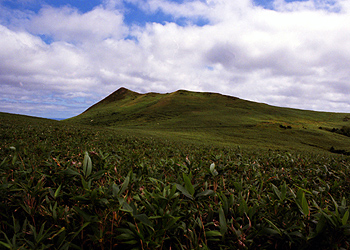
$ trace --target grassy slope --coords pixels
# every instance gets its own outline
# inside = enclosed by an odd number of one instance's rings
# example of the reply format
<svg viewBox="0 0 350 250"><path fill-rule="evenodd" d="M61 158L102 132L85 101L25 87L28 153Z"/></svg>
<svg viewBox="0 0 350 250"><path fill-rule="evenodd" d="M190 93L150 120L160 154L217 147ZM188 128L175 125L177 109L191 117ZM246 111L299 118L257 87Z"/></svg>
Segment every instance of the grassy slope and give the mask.
<svg viewBox="0 0 350 250"><path fill-rule="evenodd" d="M229 146L241 146L251 148L277 149L306 151L328 151L331 146L337 149L350 150L350 138L339 134L333 133L318 127L327 128L339 128L350 125L349 114L341 113L317 112L275 107L264 104L247 101L236 98L213 93L205 93L191 92L182 90L167 94L150 93L146 94L139 94L122 88L95 105L79 116L67 120L64 122L104 126L108 126L115 129L141 135L152 136L157 136L168 139ZM293 127L291 129L282 129L280 125Z"/></svg>
<svg viewBox="0 0 350 250"><path fill-rule="evenodd" d="M0 113L0 244L3 249L131 249L202 249L206 246L210 249L347 249L350 242L349 200L350 180L349 157L309 153L300 154L277 152L249 152L235 148L220 148L149 138L142 138L120 133L128 130L96 126L73 125L65 122ZM153 125L149 124L149 130L140 129L140 134L151 133ZM162 124L175 122L175 120L165 120ZM178 122L185 118L178 114ZM193 124L201 125L198 121L193 120Z"/></svg>

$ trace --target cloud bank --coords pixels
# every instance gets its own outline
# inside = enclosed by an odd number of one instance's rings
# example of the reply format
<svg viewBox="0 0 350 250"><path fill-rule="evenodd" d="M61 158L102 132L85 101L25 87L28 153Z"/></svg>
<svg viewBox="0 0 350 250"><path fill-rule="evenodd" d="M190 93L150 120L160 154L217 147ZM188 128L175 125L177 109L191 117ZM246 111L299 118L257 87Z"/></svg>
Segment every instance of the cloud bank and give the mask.
<svg viewBox="0 0 350 250"><path fill-rule="evenodd" d="M0 5L0 111L48 117L68 117L77 115L96 102L122 86L141 93L152 91L164 93L182 89L197 91L211 91L279 106L325 111L350 112L350 72L347 68L350 64L350 3L345 0L317 0L286 2L282 0L271 1L268 6L247 0L195 0L191 1L149 0L103 1L87 12L68 5L58 7L43 5L36 11L13 9ZM143 13L150 18L145 23L125 21L132 20L132 13L136 10ZM166 18L162 21L148 21L160 14Z"/></svg>

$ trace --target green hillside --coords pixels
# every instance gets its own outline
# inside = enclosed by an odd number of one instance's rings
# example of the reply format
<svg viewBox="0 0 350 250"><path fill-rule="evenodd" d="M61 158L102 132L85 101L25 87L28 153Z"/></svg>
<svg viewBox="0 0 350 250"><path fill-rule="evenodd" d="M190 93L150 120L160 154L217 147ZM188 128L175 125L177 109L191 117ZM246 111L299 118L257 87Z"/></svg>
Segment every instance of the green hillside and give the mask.
<svg viewBox="0 0 350 250"><path fill-rule="evenodd" d="M304 151L329 151L332 146L335 151L344 152L350 151L350 139L348 131L350 124L350 114L342 113L318 112L276 107L265 104L248 101L215 93L205 93L180 90L172 93L164 94L153 93L141 94L121 88L76 117L65 120L65 122L108 127L146 136L156 136L170 139L210 144L232 146L240 146L251 148L278 149Z"/></svg>
<svg viewBox="0 0 350 250"><path fill-rule="evenodd" d="M341 154L348 154L349 139L347 126L349 114L322 113L278 108L215 94L179 91L171 94L138 94L122 88L77 117L64 121L59 121L4 113L0 114L0 249L212 249L306 249L348 249L350 244L350 157ZM330 153L330 144L336 154Z"/></svg>

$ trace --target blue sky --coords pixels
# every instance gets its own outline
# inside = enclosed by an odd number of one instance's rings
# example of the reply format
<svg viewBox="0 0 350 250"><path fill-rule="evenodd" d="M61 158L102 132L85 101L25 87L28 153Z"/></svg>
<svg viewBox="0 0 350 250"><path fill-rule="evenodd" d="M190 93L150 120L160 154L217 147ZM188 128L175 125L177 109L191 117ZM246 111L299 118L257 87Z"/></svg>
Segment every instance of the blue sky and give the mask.
<svg viewBox="0 0 350 250"><path fill-rule="evenodd" d="M325 111L350 112L350 75L348 68L350 61L350 2L343 0L305 0L301 1L281 0L97 0L90 1L82 0L66 1L62 0L0 0L0 112L6 112L53 118L67 118L78 114L122 86L141 93L150 91L164 93L184 89L195 91L210 91L280 106Z"/></svg>
<svg viewBox="0 0 350 250"><path fill-rule="evenodd" d="M29 10L38 13L44 5L49 5L58 8L68 6L78 9L81 13L85 13L90 11L97 7L104 4L104 0L92 0L88 1L84 0L75 0L67 1L69 0L46 1L20 1L7 0L3 1L3 6L7 7L11 9L16 9L24 11L28 11ZM135 24L143 26L150 22L164 23L165 22L174 22L180 25L184 25L185 20L182 18L174 18L171 14L166 14L160 10L154 12L146 11L139 7L137 3L129 2L123 2L123 8L124 20L126 24L130 25ZM208 23L205 19L199 19L195 21L197 25L204 25ZM269 5L268 1L256 1L257 4L261 4L262 6ZM184 0L170 0L169 2L177 3L180 4L184 3Z"/></svg>
<svg viewBox="0 0 350 250"><path fill-rule="evenodd" d="M3 6L13 9L30 10L36 12L40 10L43 5L48 5L56 7L60 7L68 5L77 8L84 13L90 11L97 6L102 4L105 2L102 0L88 0L90 1L82 0L57 0L53 1L43 0L36 1L6 0L2 1ZM273 1L271 0L254 0L254 4L270 8ZM135 8L137 4L130 2L126 2L127 7L133 9ZM171 2L182 4L186 1L183 0L168 0ZM288 0L285 2L292 2L296 0ZM300 1L306 1L304 0L297 0ZM137 14L141 13L137 11ZM135 18L139 18L136 15ZM139 1L140 2L143 0ZM204 2L206 1L201 1Z"/></svg>
<svg viewBox="0 0 350 250"><path fill-rule="evenodd" d="M2 0L2 5L11 9L16 9L24 11L28 11L29 10L38 13L44 5L48 5L59 8L67 5L76 8L83 13L89 12L97 6L105 4L103 0L88 0L90 1L82 0L57 0L53 1L43 0L36 1L6 0ZM125 1L123 4L126 10L124 14L125 22L129 24L135 23L139 24L144 25L148 22L173 22L174 18L170 15L165 15L162 11L152 12L146 12L139 8L135 2L131 2ZM253 4L269 9L273 9L273 0L254 0ZM183 4L186 0L168 0L174 3ZM293 2L304 2L308 0L285 0L286 3ZM200 2L206 2L205 0ZM141 0L137 2L141 2Z"/></svg>

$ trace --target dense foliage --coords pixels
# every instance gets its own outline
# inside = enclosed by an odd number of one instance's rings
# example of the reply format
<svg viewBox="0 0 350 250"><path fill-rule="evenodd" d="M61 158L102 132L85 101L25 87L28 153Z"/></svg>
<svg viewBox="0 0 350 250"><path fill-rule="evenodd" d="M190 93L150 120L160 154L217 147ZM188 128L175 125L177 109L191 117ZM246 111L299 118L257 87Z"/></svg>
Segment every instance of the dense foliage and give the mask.
<svg viewBox="0 0 350 250"><path fill-rule="evenodd" d="M328 129L332 132L344 135L350 137L350 127L346 126L342 126L342 128L340 129L334 128L330 129Z"/></svg>
<svg viewBox="0 0 350 250"><path fill-rule="evenodd" d="M59 122L19 117L3 116L0 122L0 247L7 249L200 249L350 249L349 193L350 187L350 162L347 156L291 153L278 151L248 151L238 148L212 147L208 144L199 145L126 135L116 130L65 125Z"/></svg>

